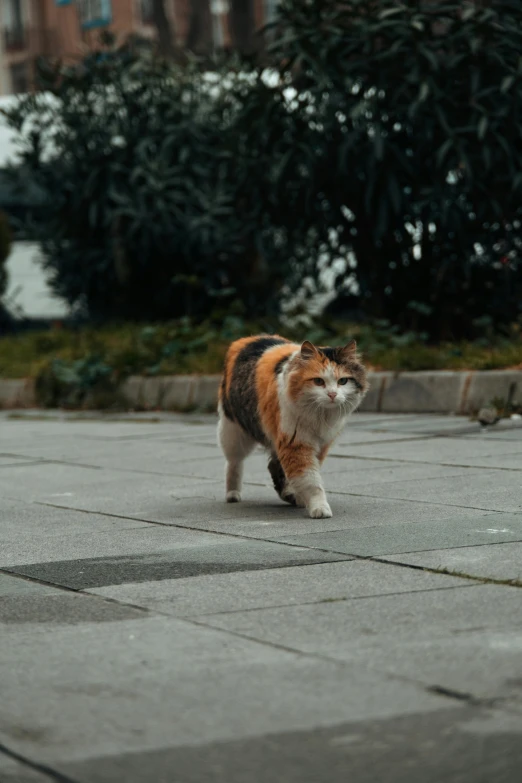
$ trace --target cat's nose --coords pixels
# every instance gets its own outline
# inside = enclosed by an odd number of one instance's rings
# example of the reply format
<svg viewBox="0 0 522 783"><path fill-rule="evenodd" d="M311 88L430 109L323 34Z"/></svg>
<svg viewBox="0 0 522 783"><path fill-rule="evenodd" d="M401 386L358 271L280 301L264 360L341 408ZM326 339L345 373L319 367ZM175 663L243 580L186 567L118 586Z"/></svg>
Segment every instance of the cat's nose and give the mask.
<svg viewBox="0 0 522 783"><path fill-rule="evenodd" d="M335 391L331 391L327 393L329 397L332 401L336 398L337 394L337 392Z"/></svg>

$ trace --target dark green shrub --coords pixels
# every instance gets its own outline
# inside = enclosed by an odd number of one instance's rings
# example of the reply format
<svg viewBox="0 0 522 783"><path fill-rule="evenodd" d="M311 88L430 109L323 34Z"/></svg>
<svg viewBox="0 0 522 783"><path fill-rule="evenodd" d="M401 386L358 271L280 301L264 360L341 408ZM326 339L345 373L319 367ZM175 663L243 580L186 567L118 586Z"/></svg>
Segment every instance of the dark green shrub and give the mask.
<svg viewBox="0 0 522 783"><path fill-rule="evenodd" d="M337 247L347 254L351 251L357 267L339 275L338 285L354 280L360 308L368 318L385 318L405 329L426 330L433 338L474 334L473 321L487 314L498 328L517 319L522 307L521 227L522 219L522 20L519 2L506 0L493 3L403 2L392 0L283 0L273 57L279 65L283 85L296 87L298 106L292 114L309 117L307 128L296 119L287 129L280 155L292 184L301 171L301 186L293 230L307 237L317 256L333 235Z"/></svg>
<svg viewBox="0 0 522 783"><path fill-rule="evenodd" d="M431 340L477 336L485 316L495 332L516 321L522 313L522 64L522 20L516 0L500 0L494 4L381 0L282 0L278 25L269 35L272 42L262 61L272 69L270 77L250 65L240 76L228 63L214 79L192 67L182 68L156 60L145 50L105 48L74 69L49 71L46 84L55 97L29 96L9 115L13 127L25 130L24 164L47 193L47 208L36 226L55 291L96 317L157 318L232 312L250 317L277 311L282 292L316 283L321 269L330 266L338 293L337 314L343 316L342 296L346 294L352 318L386 321L403 331L426 334Z"/></svg>
<svg viewBox="0 0 522 783"><path fill-rule="evenodd" d="M257 151L237 135L237 115L243 93L249 89L249 82L228 71L215 79L191 66L181 67L156 59L145 49L126 47L92 53L79 67L44 72L47 92L24 98L9 115L10 124L24 133L23 161L48 197L32 235L42 240L45 262L54 291L95 318L163 318L183 315L201 316L217 306L227 309L235 299L249 315L277 309L279 291L285 279L287 262L275 247L273 233L263 216L263 204L249 172Z"/></svg>

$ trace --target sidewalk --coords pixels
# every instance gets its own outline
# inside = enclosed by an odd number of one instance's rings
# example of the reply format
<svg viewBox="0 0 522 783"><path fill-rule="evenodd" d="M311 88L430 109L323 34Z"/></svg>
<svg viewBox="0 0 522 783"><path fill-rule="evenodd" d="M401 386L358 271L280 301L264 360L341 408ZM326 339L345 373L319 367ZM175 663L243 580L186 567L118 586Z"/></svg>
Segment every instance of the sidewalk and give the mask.
<svg viewBox="0 0 522 783"><path fill-rule="evenodd" d="M311 521L302 510L282 505L271 488L264 455L256 453L247 464L243 504L224 504L223 461L216 444L214 416L138 415L108 419L40 413L0 417L0 780L4 783L458 783L519 783L522 761L522 423L504 421L486 431L462 417L357 414L326 461L324 474L334 518Z"/></svg>

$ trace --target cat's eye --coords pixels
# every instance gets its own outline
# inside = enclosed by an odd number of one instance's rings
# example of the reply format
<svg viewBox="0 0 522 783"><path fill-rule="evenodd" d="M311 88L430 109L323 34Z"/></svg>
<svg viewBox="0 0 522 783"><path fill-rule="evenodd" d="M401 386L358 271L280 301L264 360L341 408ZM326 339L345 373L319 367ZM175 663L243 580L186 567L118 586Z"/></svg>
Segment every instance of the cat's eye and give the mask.
<svg viewBox="0 0 522 783"><path fill-rule="evenodd" d="M318 377L317 378L313 378L313 381L316 386L325 386L325 382L322 378Z"/></svg>
<svg viewBox="0 0 522 783"><path fill-rule="evenodd" d="M349 380L351 380L350 378L346 377L341 377L338 381L338 385L346 385Z"/></svg>

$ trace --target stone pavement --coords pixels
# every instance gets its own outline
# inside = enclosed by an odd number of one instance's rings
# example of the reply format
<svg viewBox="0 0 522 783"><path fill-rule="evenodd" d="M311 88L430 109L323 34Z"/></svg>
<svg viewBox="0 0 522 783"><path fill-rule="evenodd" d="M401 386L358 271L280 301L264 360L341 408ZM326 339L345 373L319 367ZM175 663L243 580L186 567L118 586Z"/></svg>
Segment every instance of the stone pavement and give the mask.
<svg viewBox="0 0 522 783"><path fill-rule="evenodd" d="M162 415L109 418L26 414L0 417L0 780L4 783L482 783L519 783L522 777L522 434L520 422L504 422L483 432L478 424L454 417L356 415L327 460L324 471L334 518L308 520L301 510L282 505L271 488L263 454L255 454L247 465L243 504L223 503L222 459L215 443L215 417Z"/></svg>

